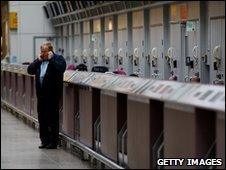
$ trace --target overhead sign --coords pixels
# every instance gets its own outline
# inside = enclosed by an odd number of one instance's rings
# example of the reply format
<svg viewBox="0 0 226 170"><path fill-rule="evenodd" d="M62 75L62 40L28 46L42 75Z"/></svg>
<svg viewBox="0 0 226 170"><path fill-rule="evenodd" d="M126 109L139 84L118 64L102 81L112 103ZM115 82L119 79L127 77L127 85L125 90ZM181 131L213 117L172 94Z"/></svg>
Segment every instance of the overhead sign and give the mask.
<svg viewBox="0 0 226 170"><path fill-rule="evenodd" d="M10 12L9 19L9 23L10 29L17 29L18 27L18 23L17 12Z"/></svg>
<svg viewBox="0 0 226 170"><path fill-rule="evenodd" d="M196 23L192 21L187 21L186 26L186 31L189 32L197 30L196 29Z"/></svg>
<svg viewBox="0 0 226 170"><path fill-rule="evenodd" d="M95 42L96 41L96 37L95 34L92 34L91 41Z"/></svg>
<svg viewBox="0 0 226 170"><path fill-rule="evenodd" d="M180 7L180 17L181 21L187 21L188 17L188 9L187 4L181 4Z"/></svg>

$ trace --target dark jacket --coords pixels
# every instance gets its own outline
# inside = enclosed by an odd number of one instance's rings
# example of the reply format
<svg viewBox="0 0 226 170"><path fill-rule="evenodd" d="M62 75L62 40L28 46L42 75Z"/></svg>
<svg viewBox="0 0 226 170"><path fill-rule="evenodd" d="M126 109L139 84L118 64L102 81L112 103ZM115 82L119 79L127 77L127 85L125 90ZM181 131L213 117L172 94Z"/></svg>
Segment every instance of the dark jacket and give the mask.
<svg viewBox="0 0 226 170"><path fill-rule="evenodd" d="M59 102L59 100L62 94L63 82L63 74L66 68L66 63L64 58L60 55L58 55L54 53L53 57L49 60L49 63L46 72L45 76L44 76L42 85L41 87L40 80L40 71L41 73L40 67L42 62L37 59L32 63L28 66L27 70L28 74L35 75L36 83L36 93L38 100L43 98L50 101L48 101L49 105L51 103L55 104L55 102Z"/></svg>

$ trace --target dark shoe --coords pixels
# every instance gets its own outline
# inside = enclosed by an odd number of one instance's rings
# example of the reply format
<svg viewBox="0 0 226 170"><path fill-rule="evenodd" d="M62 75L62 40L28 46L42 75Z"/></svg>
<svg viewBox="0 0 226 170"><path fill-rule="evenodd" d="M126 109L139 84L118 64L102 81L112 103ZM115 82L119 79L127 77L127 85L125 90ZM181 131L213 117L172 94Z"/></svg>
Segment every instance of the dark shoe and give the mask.
<svg viewBox="0 0 226 170"><path fill-rule="evenodd" d="M43 144L39 146L39 149L42 149L47 147L49 145L47 144Z"/></svg>
<svg viewBox="0 0 226 170"><path fill-rule="evenodd" d="M48 149L57 149L57 145L55 144L50 144L45 147Z"/></svg>

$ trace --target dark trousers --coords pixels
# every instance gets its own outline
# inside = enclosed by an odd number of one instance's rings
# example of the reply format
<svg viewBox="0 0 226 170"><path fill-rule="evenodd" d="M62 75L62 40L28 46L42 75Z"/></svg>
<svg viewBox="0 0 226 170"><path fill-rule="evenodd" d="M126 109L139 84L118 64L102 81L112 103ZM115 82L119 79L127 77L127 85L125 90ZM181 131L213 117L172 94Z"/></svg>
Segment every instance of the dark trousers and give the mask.
<svg viewBox="0 0 226 170"><path fill-rule="evenodd" d="M39 130L41 142L44 144L50 144L50 143L55 145L58 143L59 129L59 106L58 102L51 102L50 103L51 99L39 97L38 100L37 110L38 112Z"/></svg>

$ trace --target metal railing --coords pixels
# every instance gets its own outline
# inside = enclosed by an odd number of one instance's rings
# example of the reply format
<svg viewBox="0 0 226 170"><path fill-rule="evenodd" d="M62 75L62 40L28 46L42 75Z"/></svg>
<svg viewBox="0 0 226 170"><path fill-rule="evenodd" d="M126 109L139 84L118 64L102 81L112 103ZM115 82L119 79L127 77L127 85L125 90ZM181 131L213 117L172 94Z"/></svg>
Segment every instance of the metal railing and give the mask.
<svg viewBox="0 0 226 170"><path fill-rule="evenodd" d="M124 166L126 166L128 162L127 155L127 122L125 122L118 135L118 159L119 165Z"/></svg>
<svg viewBox="0 0 226 170"><path fill-rule="evenodd" d="M59 109L59 128L62 133L63 118L63 105L61 105Z"/></svg>
<svg viewBox="0 0 226 170"><path fill-rule="evenodd" d="M157 165L157 161L159 158L163 158L164 156L164 133L163 130L155 142L152 148L152 154L153 152L152 157L153 159L152 164L154 169L163 169L163 167Z"/></svg>
<svg viewBox="0 0 226 170"><path fill-rule="evenodd" d="M77 114L75 116L75 139L78 140L80 139L80 114L78 111Z"/></svg>
<svg viewBox="0 0 226 170"><path fill-rule="evenodd" d="M5 101L7 97L6 94L7 96L6 87L5 85L3 88L3 95L2 97Z"/></svg>
<svg viewBox="0 0 226 170"><path fill-rule="evenodd" d="M94 147L95 151L99 152L100 151L101 141L101 127L100 114L94 124L94 140L95 144Z"/></svg>
<svg viewBox="0 0 226 170"><path fill-rule="evenodd" d="M212 144L207 152L207 154L206 154L204 159L206 160L207 159L215 159L216 157L216 139ZM197 169L216 169L216 166L212 165L204 165L206 166L197 167Z"/></svg>
<svg viewBox="0 0 226 170"><path fill-rule="evenodd" d="M26 101L25 97L26 99L25 91L22 96L22 103L21 107L23 111L26 111L26 104L25 99Z"/></svg>
<svg viewBox="0 0 226 170"><path fill-rule="evenodd" d="M9 95L8 93L9 97L8 95L8 101L11 102L13 98L12 95L12 88L9 89Z"/></svg>

